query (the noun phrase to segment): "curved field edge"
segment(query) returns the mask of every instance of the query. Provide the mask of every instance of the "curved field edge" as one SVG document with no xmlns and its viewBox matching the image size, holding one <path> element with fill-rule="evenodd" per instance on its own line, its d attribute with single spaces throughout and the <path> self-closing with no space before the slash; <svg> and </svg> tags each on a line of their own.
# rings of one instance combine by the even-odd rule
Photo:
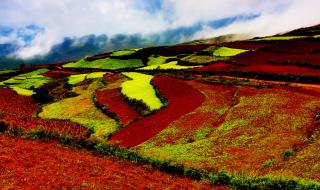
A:
<svg viewBox="0 0 320 190">
<path fill-rule="evenodd" d="M 127 77 L 132 80 L 124 82 L 121 85 L 121 93 L 130 101 L 142 101 L 143 103 L 149 111 L 155 111 L 161 109 L 164 105 L 158 97 L 154 88 L 150 83 L 153 77 L 152 75 L 148 75 L 134 72 L 124 72 L 121 74 Z"/>
<path fill-rule="evenodd" d="M 320 183 L 312 180 L 307 180 L 299 178 L 291 178 L 289 179 L 270 176 L 256 177 L 246 177 L 241 175 L 229 174 L 224 171 L 208 171 L 191 168 L 187 168 L 181 165 L 166 161 L 161 161 L 148 157 L 144 157 L 131 150 L 121 148 L 113 144 L 108 144 L 104 142 L 83 140 L 80 141 L 73 138 L 66 140 L 60 137 L 55 137 L 61 144 L 79 148 L 79 147 L 100 152 L 105 155 L 112 155 L 122 159 L 132 161 L 136 163 L 150 164 L 154 168 L 172 174 L 197 180 L 209 181 L 212 185 L 225 185 L 233 188 L 240 189 L 279 189 L 320 189 Z M 12 134 L 9 130 L 3 129 L 3 126 L 0 126 L 0 135 L 3 133 L 10 136 L 21 136 L 26 139 L 49 140 L 53 139 L 51 135 L 45 137 L 43 133 L 35 133 L 32 138 L 26 133 Z"/>
<path fill-rule="evenodd" d="M 123 98 L 119 88 L 114 88 L 116 89 L 111 89 L 99 90 L 96 92 L 94 100 L 96 105 L 102 109 L 106 114 L 112 116 L 110 117 L 116 118 L 125 126 L 129 124 L 131 122 L 139 118 L 141 115 L 131 107 L 130 106 Z"/>
<path fill-rule="evenodd" d="M 87 79 L 92 79 L 101 78 L 107 73 L 105 72 L 95 72 L 91 73 L 79 74 L 74 75 L 70 75 L 68 78 L 68 83 L 72 85 L 74 85 L 82 82 Z"/>
<path fill-rule="evenodd" d="M 156 76 L 152 81 L 152 83 L 167 100 L 168 102 L 168 106 L 159 111 L 149 116 L 132 123 L 128 126 L 118 131 L 115 135 L 111 137 L 111 141 L 118 142 L 122 146 L 132 147 L 142 143 L 153 137 L 168 126 L 171 122 L 177 119 L 183 115 L 191 111 L 200 106 L 204 99 L 203 95 L 185 82 L 180 80 L 165 76 Z"/>
<path fill-rule="evenodd" d="M 138 70 L 146 71 L 151 70 L 179 70 L 190 69 L 200 67 L 202 66 L 186 66 L 178 65 L 178 61 L 172 61 L 172 62 L 160 64 L 158 65 L 151 65 L 137 69 Z"/>
<path fill-rule="evenodd" d="M 87 61 L 84 59 L 82 59 L 76 62 L 68 63 L 62 66 L 65 68 L 85 68 L 98 69 L 113 70 L 131 68 L 135 68 L 144 66 L 143 62 L 139 59 L 133 59 L 123 60 L 111 58 L 107 58 L 103 59 L 99 59 L 94 61 Z"/>
<path fill-rule="evenodd" d="M 42 87 L 41 86 L 49 82 L 51 78 L 46 77 L 41 75 L 49 71 L 48 69 L 44 68 L 45 69 L 40 69 L 32 71 L 32 72 L 21 74 L 17 76 L 15 76 L 7 80 L 0 82 L 0 86 L 7 86 L 14 90 L 15 91 L 20 95 L 30 96 L 36 93 L 31 89 Z"/>
<path fill-rule="evenodd" d="M 95 105 L 93 99 L 95 91 L 100 88 L 104 87 L 103 83 L 100 80 L 96 79 L 90 84 L 85 84 L 80 86 L 74 87 L 72 91 L 80 95 L 76 96 L 77 97 L 66 98 L 50 104 L 44 106 L 38 116 L 44 119 L 67 119 L 93 130 L 93 136 L 100 137 L 107 137 L 117 131 L 119 127 L 116 121 L 106 115 L 99 109 Z"/>
</svg>

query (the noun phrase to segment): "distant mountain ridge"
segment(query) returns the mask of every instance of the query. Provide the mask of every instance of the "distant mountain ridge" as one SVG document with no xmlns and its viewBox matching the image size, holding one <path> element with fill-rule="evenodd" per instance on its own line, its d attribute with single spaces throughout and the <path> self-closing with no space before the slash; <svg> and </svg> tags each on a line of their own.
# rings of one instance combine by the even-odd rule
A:
<svg viewBox="0 0 320 190">
<path fill-rule="evenodd" d="M 204 23 L 197 23 L 191 26 L 177 28 L 164 31 L 163 32 L 144 36 L 140 34 L 134 34 L 130 35 L 120 34 L 112 36 L 108 36 L 104 34 L 98 35 L 93 34 L 80 37 L 65 37 L 62 42 L 53 46 L 48 54 L 44 56 L 37 56 L 29 60 L 20 59 L 15 56 L 7 56 L 12 55 L 19 50 L 20 47 L 18 42 L 16 41 L 0 44 L 0 68 L 16 68 L 23 64 L 26 65 L 62 62 L 76 60 L 86 56 L 123 49 L 141 47 L 161 46 L 166 45 L 172 45 L 188 41 L 192 38 L 193 35 L 202 30 L 205 25 L 217 29 L 233 23 L 237 21 L 254 19 L 260 15 L 248 15 L 246 16 L 240 15 Z M 35 38 L 36 33 L 44 30 L 44 29 L 35 25 L 29 25 L 20 29 L 19 38 L 25 45 L 29 45 L 30 41 Z M 14 31 L 9 28 L 0 27 L 0 35 L 8 35 Z M 22 32 L 27 31 L 29 32 Z"/>
</svg>

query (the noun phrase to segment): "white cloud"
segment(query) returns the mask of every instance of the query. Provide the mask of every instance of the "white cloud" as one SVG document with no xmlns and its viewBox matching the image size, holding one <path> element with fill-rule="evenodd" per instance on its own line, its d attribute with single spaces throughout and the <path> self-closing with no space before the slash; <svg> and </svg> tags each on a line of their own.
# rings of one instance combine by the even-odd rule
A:
<svg viewBox="0 0 320 190">
<path fill-rule="evenodd" d="M 181 26 L 190 26 L 200 21 L 210 21 L 227 17 L 244 14 L 261 14 L 261 17 L 250 21 L 242 22 L 238 22 L 224 28 L 216 30 L 206 27 L 195 36 L 203 38 L 224 34 L 233 33 L 249 33 L 253 35 L 267 35 L 285 31 L 303 26 L 309 26 L 320 22 L 320 13 L 317 9 L 320 5 L 320 1 L 316 0 L 270 0 L 266 1 L 254 0 L 163 0 L 161 9 L 154 13 L 141 9 L 134 5 L 137 0 L 56 0 L 0 0 L 0 15 L 1 25 L 15 27 L 19 27 L 33 23 L 45 28 L 45 31 L 37 35 L 35 39 L 30 46 L 23 48 L 18 52 L 18 56 L 28 58 L 33 56 L 46 54 L 55 43 L 61 42 L 64 37 L 78 37 L 89 34 L 103 34 L 112 35 L 120 33 L 129 34 L 140 33 L 144 35 L 163 31 Z M 3 42 L 9 39 L 2 39 Z"/>
<path fill-rule="evenodd" d="M 273 35 L 290 31 L 298 28 L 311 26 L 315 25 L 320 24 L 320 13 L 318 9 L 320 6 L 320 1 L 316 0 L 307 0 L 303 1 L 297 0 L 292 0 L 289 6 L 285 9 L 280 11 L 272 12 L 266 10 L 263 12 L 261 12 L 261 16 L 253 20 L 241 21 L 235 23 L 220 29 L 214 29 L 206 27 L 201 31 L 200 31 L 193 37 L 194 39 L 201 38 L 213 37 L 228 34 L 247 34 L 247 37 L 266 36 Z"/>
</svg>

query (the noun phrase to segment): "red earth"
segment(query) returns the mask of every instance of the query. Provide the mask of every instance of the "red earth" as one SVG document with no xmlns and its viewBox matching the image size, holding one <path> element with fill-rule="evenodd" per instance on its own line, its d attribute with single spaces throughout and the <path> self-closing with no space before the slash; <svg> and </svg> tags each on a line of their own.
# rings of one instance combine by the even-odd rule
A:
<svg viewBox="0 0 320 190">
<path fill-rule="evenodd" d="M 9 126 L 10 127 L 17 127 L 21 129 L 25 132 L 29 131 L 32 129 L 37 130 L 42 129 L 48 132 L 54 133 L 55 134 L 59 134 L 66 135 L 79 138 L 86 138 L 88 133 L 88 129 L 85 127 L 70 121 L 66 120 L 65 120 L 43 119 L 29 116 L 20 117 L 19 115 L 11 114 L 12 115 L 7 114 L 3 116 L 3 120 L 4 119 L 13 125 Z"/>
<path fill-rule="evenodd" d="M 232 48 L 243 49 L 250 50 L 254 50 L 269 46 L 271 45 L 267 43 L 256 42 L 252 41 L 237 41 L 235 42 L 231 42 L 226 44 L 227 47 Z"/>
<path fill-rule="evenodd" d="M 168 106 L 160 111 L 142 119 L 137 121 L 122 129 L 111 138 L 111 141 L 118 142 L 121 146 L 128 147 L 133 147 L 144 142 L 153 137 L 168 126 L 171 122 L 192 111 L 201 105 L 205 98 L 203 94 L 184 81 L 165 76 L 156 76 L 152 81 L 152 83 L 168 101 Z"/>
<path fill-rule="evenodd" d="M 288 65 L 307 66 L 311 66 L 313 67 L 320 66 L 320 54 L 310 53 L 299 54 L 281 53 L 270 52 L 256 51 L 248 51 L 250 52 L 243 53 L 235 56 L 231 58 L 231 61 L 246 65 L 263 65 L 267 64 L 272 65 Z"/>
<path fill-rule="evenodd" d="M 320 50 L 319 41 L 308 41 L 304 39 L 299 39 L 295 40 L 279 41 L 276 43 L 270 44 L 270 45 L 259 49 L 259 51 L 270 52 L 277 53 L 296 54 L 315 53 L 320 53 Z"/>
<path fill-rule="evenodd" d="M 131 107 L 125 102 L 121 94 L 120 89 L 111 89 L 109 90 L 97 91 L 96 94 L 97 103 L 106 108 L 107 108 L 107 110 L 116 114 L 120 121 L 123 125 L 127 125 L 131 122 L 141 116 L 140 115 L 139 113 L 138 113 Z"/>
<path fill-rule="evenodd" d="M 2 114 L 2 118 L 12 124 L 8 128 L 17 127 L 21 129 L 26 132 L 32 129 L 43 129 L 46 131 L 66 135 L 70 135 L 74 137 L 85 138 L 87 134 L 88 129 L 78 124 L 65 120 L 47 120 L 31 116 L 38 110 L 38 105 L 34 102 L 30 96 L 23 96 L 19 95 L 11 89 L 7 88 L 0 88 L 0 113 Z"/>
<path fill-rule="evenodd" d="M 316 77 L 320 76 L 320 70 L 305 67 L 289 65 L 285 66 L 275 65 L 266 65 L 261 64 L 245 66 L 235 65 L 222 62 L 217 63 L 209 65 L 199 68 L 192 69 L 195 71 L 210 72 L 229 72 L 250 73 L 261 73 L 277 75 L 284 75 L 299 76 L 312 77 Z"/>
<path fill-rule="evenodd" d="M 176 176 L 172 176 L 158 171 L 147 165 L 141 165 L 107 156 L 98 155 L 85 150 L 78 150 L 62 146 L 54 142 L 43 142 L 26 140 L 19 138 L 0 135 L 0 189 L 230 189 L 223 186 L 212 186 L 208 184 L 194 181 L 187 178 L 181 178 Z"/>
<path fill-rule="evenodd" d="M 38 106 L 37 104 L 33 102 L 32 98 L 29 96 L 23 96 L 19 95 L 14 91 L 9 88 L 0 88 L 0 113 L 4 113 L 17 114 L 20 116 L 25 115 L 31 115 L 36 111 Z"/>
<path fill-rule="evenodd" d="M 55 71 L 53 70 L 51 70 L 43 74 L 42 75 L 46 77 L 55 78 L 65 78 L 70 76 L 71 75 L 78 74 L 77 72 L 69 71 L 63 71 L 59 70 Z"/>
</svg>

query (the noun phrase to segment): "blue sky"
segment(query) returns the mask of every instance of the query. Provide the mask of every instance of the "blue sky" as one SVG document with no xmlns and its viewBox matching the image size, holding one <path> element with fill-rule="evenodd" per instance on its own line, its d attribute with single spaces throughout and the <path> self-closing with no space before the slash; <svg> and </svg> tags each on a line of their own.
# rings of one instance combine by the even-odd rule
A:
<svg viewBox="0 0 320 190">
<path fill-rule="evenodd" d="M 48 53 L 54 45 L 62 42 L 65 37 L 79 38 L 89 34 L 113 36 L 119 34 L 149 36 L 179 29 L 193 28 L 197 30 L 186 38 L 181 38 L 181 42 L 200 38 L 204 38 L 233 33 L 245 34 L 249 37 L 271 35 L 301 27 L 310 26 L 320 23 L 320 14 L 318 10 L 320 6 L 320 0 L 270 0 L 266 1 L 256 0 L 89 0 L 10 0 L 0 0 L 0 44 L 15 43 L 20 46 L 15 55 L 22 58 L 27 58 Z"/>
</svg>

